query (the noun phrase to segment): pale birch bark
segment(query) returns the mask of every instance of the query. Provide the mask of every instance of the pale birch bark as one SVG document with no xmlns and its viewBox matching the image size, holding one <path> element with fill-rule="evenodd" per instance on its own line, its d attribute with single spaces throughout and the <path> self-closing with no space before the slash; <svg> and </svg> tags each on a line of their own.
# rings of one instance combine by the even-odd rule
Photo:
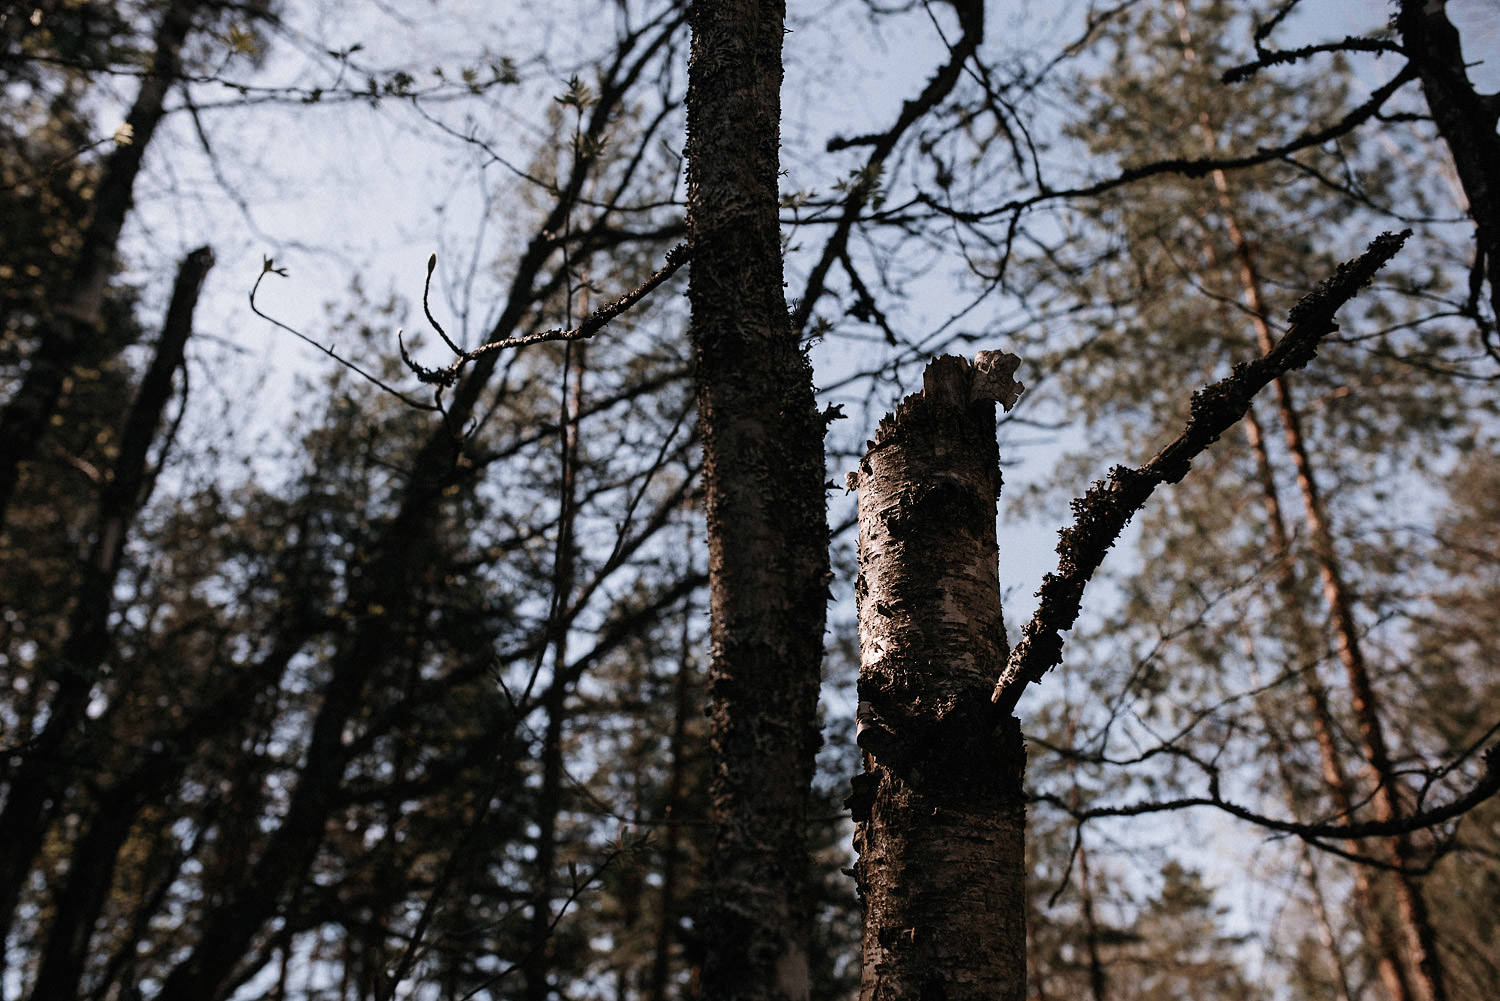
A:
<svg viewBox="0 0 1500 1001">
<path fill-rule="evenodd" d="M 1026 995 L 1024 750 L 1018 721 L 992 709 L 989 691 L 1008 653 L 1001 613 L 995 520 L 1000 481 L 992 399 L 1013 404 L 1020 387 L 1009 378 L 1019 359 L 982 352 L 977 365 L 949 355 L 928 365 L 922 392 L 909 397 L 881 425 L 851 484 L 859 490 L 859 613 L 861 656 L 858 738 L 867 765 L 848 799 L 856 822 L 857 879 L 864 909 L 862 1001 L 929 998 L 1019 1001 Z"/>
</svg>

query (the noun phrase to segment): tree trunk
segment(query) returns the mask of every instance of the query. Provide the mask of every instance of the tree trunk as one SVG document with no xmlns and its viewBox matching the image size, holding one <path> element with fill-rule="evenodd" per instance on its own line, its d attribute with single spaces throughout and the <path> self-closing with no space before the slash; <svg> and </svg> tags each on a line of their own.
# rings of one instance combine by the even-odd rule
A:
<svg viewBox="0 0 1500 1001">
<path fill-rule="evenodd" d="M 1500 95 L 1479 96 L 1467 75 L 1459 33 L 1447 17 L 1442 0 L 1402 0 L 1394 22 L 1411 61 L 1416 68 L 1434 124 L 1450 150 L 1462 189 L 1469 202 L 1467 209 L 1476 226 L 1476 259 L 1471 276 L 1470 293 L 1476 312 L 1482 281 L 1487 278 L 1490 286 L 1491 324 L 1482 326 L 1490 355 L 1500 361 L 1500 346 L 1495 337 L 1495 324 L 1500 324 L 1500 135 L 1496 128 L 1500 113 Z M 1470 52 L 1468 58 L 1477 59 L 1482 53 Z"/>
<path fill-rule="evenodd" d="M 702 440 L 710 567 L 712 805 L 714 846 L 705 898 L 703 994 L 718 1001 L 807 998 L 810 903 L 806 826 L 818 732 L 816 712 L 829 575 L 823 443 L 825 419 L 816 409 L 810 366 L 789 323 L 784 295 L 778 212 L 779 98 L 784 5 L 776 0 L 723 0 L 690 7 L 693 36 L 687 103 L 688 231 L 693 256 L 689 292 Z"/>
<path fill-rule="evenodd" d="M 1377 702 L 1363 654 L 1347 588 L 1343 581 L 1328 521 L 1301 428 L 1301 419 L 1289 381 L 1281 376 L 1274 381 L 1279 418 L 1303 502 L 1305 518 L 1335 636 L 1337 652 L 1348 681 L 1364 759 L 1372 784 L 1376 819 L 1383 821 L 1399 819 L 1402 813 Z M 1404 835 L 1388 839 L 1401 922 L 1416 975 L 1427 1001 L 1447 1001 L 1443 973 L 1432 926 L 1420 887 L 1403 868 L 1411 853 L 1410 839 Z M 1235 203 L 1224 171 L 1218 168 L 1210 173 L 1236 260 L 1241 285 L 1261 353 L 1268 354 L 1274 345 L 1254 253 L 1238 223 Z M 1452 99 L 1463 88 L 1474 97 L 1457 55 L 1457 35 L 1437 3 L 1435 16 L 1425 20 L 1416 16 L 1414 3 L 1404 2 L 1402 33 L 1442 47 L 1442 55 L 1458 63 L 1459 79 L 1440 73 L 1430 85 L 1433 66 L 1424 71 L 1424 89 L 1431 104 L 1434 85 L 1441 91 L 1440 101 Z M 1325 775 L 1346 806 L 1352 798 L 1331 742 L 1332 729 L 1320 681 L 1308 672 L 1308 698 L 1314 710 Z M 1405 997 L 1409 989 L 1394 962 L 1394 944 L 1387 933 L 1377 935 L 1377 961 L 1384 985 L 1393 998 Z M 1262 486 L 1268 505 L 1277 505 L 1274 514 L 1284 543 L 1286 539 L 1258 425 L 1251 421 L 1246 428 L 1262 464 Z M 1180 37 L 1189 59 L 1195 59 L 1185 6 L 1180 0 L 1176 5 Z M 1210 154 L 1218 147 L 1214 124 L 1204 111 L 1197 125 Z M 1481 259 L 1486 253 L 1486 214 L 1475 204 Z M 1481 177 L 1473 179 L 1479 191 L 1470 198 L 1488 199 L 1489 189 Z M 1363 884 L 1368 894 L 1368 874 L 1357 875 L 1357 886 Z M 1488 127 L 1493 141 L 1495 117 L 1491 113 Z M 1455 149 L 1455 158 L 1476 151 Z M 1370 915 L 1370 920 L 1384 924 L 1379 915 Z M 1488 162 L 1480 151 L 1478 162 Z"/>
<path fill-rule="evenodd" d="M 1026 996 L 1024 749 L 1015 717 L 995 718 L 989 695 L 1008 653 L 1001 613 L 995 521 L 1000 479 L 992 398 L 1013 404 L 1018 388 L 1008 378 L 1020 360 L 982 352 L 976 364 L 948 355 L 928 365 L 922 392 L 909 397 L 881 425 L 851 484 L 859 489 L 859 578 L 857 586 L 861 652 L 858 735 L 866 766 L 848 801 L 855 819 L 856 879 L 865 906 L 861 1001 L 914 1001 L 918 999 L 1020 1001 Z M 1006 391 L 986 392 L 993 358 Z"/>
<path fill-rule="evenodd" d="M 205 246 L 189 254 L 181 263 L 156 351 L 123 424 L 118 455 L 101 489 L 91 545 L 54 674 L 58 684 L 49 709 L 47 723 L 26 752 L 7 790 L 4 810 L 0 814 L 0 843 L 7 845 L 0 862 L 0 941 L 8 931 L 21 890 L 49 825 L 47 803 L 55 803 L 74 776 L 73 763 L 92 761 L 92 755 L 79 753 L 88 698 L 98 670 L 110 651 L 109 619 L 120 560 L 130 528 L 150 488 L 149 453 L 170 396 L 174 374 L 181 365 L 201 287 L 214 260 L 211 250 Z M 88 928 L 71 929 L 63 938 L 73 941 Z"/>
<path fill-rule="evenodd" d="M 92 213 L 73 267 L 72 282 L 44 322 L 37 349 L 31 357 L 26 376 L 0 414 L 0 524 L 4 523 L 8 506 L 20 476 L 20 466 L 34 455 L 60 400 L 65 379 L 92 338 L 96 336 L 108 278 L 115 269 L 119 237 L 133 202 L 134 184 L 153 134 L 164 115 L 165 96 L 181 73 L 181 51 L 204 0 L 177 0 L 166 7 L 155 35 L 153 57 L 125 121 L 130 130 L 129 141 L 118 143 L 105 159 L 93 201 Z"/>
<path fill-rule="evenodd" d="M 1304 616 L 1290 540 L 1263 431 L 1253 411 L 1249 411 L 1244 422 L 1246 436 L 1256 460 L 1258 481 L 1278 571 L 1277 587 L 1282 601 L 1281 613 L 1292 636 L 1309 637 L 1317 634 Z M 1354 915 L 1389 1001 L 1411 1001 L 1410 987 L 1401 964 L 1401 947 L 1379 900 L 1370 867 L 1356 864 L 1353 871 Z M 1322 777 L 1341 816 L 1353 817 L 1355 809 L 1350 787 L 1334 738 L 1335 727 L 1328 705 L 1327 691 L 1314 664 L 1302 672 L 1304 699 L 1319 750 Z M 1330 959 L 1340 975 L 1344 996 L 1348 996 L 1342 957 L 1330 952 Z M 1307 857 L 1304 862 L 1322 916 L 1321 893 L 1315 884 L 1316 873 Z M 1348 841 L 1345 848 L 1353 855 L 1361 849 L 1358 842 Z M 1286 751 L 1276 749 L 1278 761 L 1284 764 Z M 1333 942 L 1333 937 L 1324 931 L 1324 942 Z M 1283 776 L 1287 789 L 1292 789 L 1289 777 Z M 1273 729 L 1273 721 L 1267 718 L 1268 729 Z"/>
<path fill-rule="evenodd" d="M 542 773 L 535 821 L 538 829 L 535 841 L 535 883 L 531 905 L 528 950 L 522 968 L 525 1001 L 546 1001 L 551 992 L 550 977 L 553 951 L 550 946 L 554 919 L 552 908 L 564 779 L 563 735 L 571 677 L 567 671 L 569 618 L 567 612 L 575 586 L 577 475 L 585 345 L 564 344 L 562 393 L 558 532 L 555 548 L 549 628 L 552 654 L 552 675 L 541 701 L 547 720 L 540 754 Z"/>
<path fill-rule="evenodd" d="M 1347 678 L 1363 756 L 1373 789 L 1375 819 L 1385 822 L 1399 819 L 1403 812 L 1397 793 L 1398 783 L 1386 745 L 1378 700 L 1365 661 L 1349 593 L 1343 580 L 1333 542 L 1333 536 L 1301 428 L 1300 414 L 1288 381 L 1281 377 L 1274 381 L 1279 416 L 1303 501 L 1304 516 L 1335 635 L 1337 653 Z M 1426 903 L 1415 877 L 1404 869 L 1411 853 L 1410 837 L 1399 834 L 1387 840 L 1392 862 L 1398 867 L 1393 875 L 1400 917 L 1417 978 L 1428 1001 L 1446 1001 L 1443 972 Z M 1235 222 L 1232 204 L 1222 172 L 1214 172 L 1238 260 L 1247 303 L 1263 354 L 1274 346 L 1251 249 Z M 1317 717 L 1320 727 L 1326 727 L 1326 704 Z M 1317 703 L 1320 686 L 1308 689 L 1310 698 Z M 1332 777 L 1340 773 L 1329 769 L 1326 749 L 1325 770 Z"/>
<path fill-rule="evenodd" d="M 1091 1001 L 1107 1001 L 1108 977 L 1100 947 L 1101 936 L 1095 903 L 1094 888 L 1091 875 L 1090 854 L 1080 821 L 1075 838 L 1075 857 L 1077 862 L 1080 905 L 1086 951 Z M 1077 776 L 1077 760 L 1069 759 L 1068 772 L 1071 781 L 1069 796 L 1070 809 L 1076 814 L 1081 804 L 1081 791 Z M 1064 747 L 1076 747 L 1077 719 L 1070 716 L 1066 732 Z"/>
<path fill-rule="evenodd" d="M 690 655 L 689 614 L 685 611 L 680 642 L 682 657 L 675 676 L 673 726 L 668 745 L 669 768 L 662 825 L 660 901 L 648 987 L 644 996 L 650 1001 L 667 1001 L 672 952 L 677 931 L 679 890 L 678 885 L 682 859 L 683 810 L 686 806 L 684 789 L 687 766 L 686 754 L 689 713 L 697 711 L 690 697 L 694 667 Z"/>
</svg>

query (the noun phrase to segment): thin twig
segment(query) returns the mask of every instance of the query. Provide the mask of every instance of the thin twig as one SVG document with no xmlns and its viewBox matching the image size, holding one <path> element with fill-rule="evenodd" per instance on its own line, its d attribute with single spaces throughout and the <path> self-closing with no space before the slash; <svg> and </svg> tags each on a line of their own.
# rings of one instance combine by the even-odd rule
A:
<svg viewBox="0 0 1500 1001">
<path fill-rule="evenodd" d="M 437 332 L 447 346 L 456 354 L 463 354 L 462 350 L 451 340 L 430 310 L 429 301 L 431 279 L 437 263 L 437 254 L 432 252 L 427 265 L 427 275 L 424 282 L 423 301 L 424 314 L 429 322 Z"/>
<path fill-rule="evenodd" d="M 459 351 L 438 326 L 438 331 L 458 356 L 455 361 L 443 368 L 428 368 L 417 363 L 408 355 L 398 332 L 398 344 L 403 360 L 421 382 L 446 387 L 455 383 L 466 365 L 494 352 L 514 349 L 545 342 L 580 340 L 590 338 L 616 317 L 627 311 L 672 276 L 691 257 L 687 244 L 679 244 L 666 253 L 666 264 L 637 287 L 597 309 L 576 328 L 555 328 L 493 341 L 467 352 Z M 430 263 L 428 278 L 429 283 L 435 257 Z"/>
<path fill-rule="evenodd" d="M 424 411 L 441 412 L 441 406 L 416 400 L 396 389 L 339 354 L 331 348 L 320 343 L 298 330 L 264 313 L 256 304 L 255 297 L 261 282 L 268 273 L 286 277 L 287 269 L 275 267 L 271 258 L 267 257 L 263 259 L 263 270 L 257 278 L 249 294 L 250 307 L 253 313 L 277 327 L 290 333 L 328 356 L 341 365 L 351 370 L 379 388 L 391 394 L 410 406 Z"/>
</svg>

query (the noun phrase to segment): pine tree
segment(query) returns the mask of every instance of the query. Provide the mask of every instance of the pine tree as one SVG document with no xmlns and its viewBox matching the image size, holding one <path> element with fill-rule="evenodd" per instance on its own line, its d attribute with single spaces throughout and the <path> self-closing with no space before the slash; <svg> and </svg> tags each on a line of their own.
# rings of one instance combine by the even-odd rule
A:
<svg viewBox="0 0 1500 1001">
<path fill-rule="evenodd" d="M 1365 622 L 1404 600 L 1399 575 L 1424 557 L 1393 529 L 1412 471 L 1439 470 L 1471 407 L 1488 405 L 1445 374 L 1464 369 L 1459 337 L 1441 329 L 1415 336 L 1425 307 L 1415 300 L 1366 315 L 1385 332 L 1335 344 L 1308 373 L 1277 381 L 1275 400 L 1260 405 L 1244 423 L 1243 444 L 1229 442 L 1142 520 L 1146 575 L 1132 575 L 1117 611 L 1098 633 L 1116 647 L 1129 635 L 1138 666 L 1132 675 L 1098 685 L 1121 684 L 1167 726 L 1188 726 L 1207 747 L 1222 746 L 1248 725 L 1227 710 L 1247 687 L 1261 688 L 1262 719 L 1247 729 L 1293 756 L 1298 743 L 1319 749 L 1311 768 L 1294 762 L 1262 790 L 1304 804 L 1324 798 L 1345 813 L 1373 789 L 1382 818 L 1407 810 L 1394 775 L 1388 720 L 1378 708 L 1370 676 L 1382 670 Z M 1348 150 L 1317 150 L 1252 169 L 1157 179 L 1148 190 L 1107 194 L 1072 213 L 1080 230 L 1114 234 L 1107 252 L 1078 262 L 1083 281 L 1064 291 L 1097 310 L 1094 321 L 1052 356 L 1081 360 L 1061 370 L 1063 390 L 1088 410 L 1092 426 L 1114 444 L 1160 424 L 1191 386 L 1239 356 L 1269 350 L 1277 335 L 1271 323 L 1324 262 L 1315 249 L 1359 219 L 1366 207 L 1422 197 L 1346 140 Z M 1143 5 L 1106 29 L 1111 72 L 1081 80 L 1076 91 L 1093 125 L 1075 136 L 1092 154 L 1130 165 L 1175 149 L 1185 157 L 1232 157 L 1273 144 L 1286 121 L 1328 120 L 1348 98 L 1339 63 L 1312 88 L 1282 76 L 1227 88 L 1218 80 L 1243 14 L 1225 3 Z M 1357 871 L 1354 909 L 1390 997 L 1442 996 L 1442 978 L 1419 888 L 1408 875 L 1393 880 L 1399 913 L 1386 918 L 1373 873 Z M 1433 289 L 1438 276 L 1394 273 L 1396 287 Z M 1199 718 L 1183 707 L 1224 701 L 1227 709 Z M 1345 690 L 1320 677 L 1328 664 L 1341 664 Z M 1346 166 L 1359 171 L 1347 187 L 1327 181 Z M 1398 838 L 1389 850 L 1409 863 L 1415 848 Z M 1348 748 L 1343 733 L 1363 735 Z"/>
</svg>

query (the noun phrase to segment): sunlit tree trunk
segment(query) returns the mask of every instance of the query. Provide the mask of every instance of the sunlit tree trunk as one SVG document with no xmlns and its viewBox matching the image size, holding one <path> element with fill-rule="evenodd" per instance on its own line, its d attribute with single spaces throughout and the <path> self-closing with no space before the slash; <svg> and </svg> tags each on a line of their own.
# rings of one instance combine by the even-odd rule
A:
<svg viewBox="0 0 1500 1001">
<path fill-rule="evenodd" d="M 974 396 L 975 369 L 964 359 L 946 356 L 928 365 L 922 392 L 909 397 L 880 426 L 853 482 L 859 490 L 859 577 L 857 585 L 861 654 L 858 737 L 867 764 L 848 801 L 856 823 L 856 878 L 864 905 L 861 1001 L 921 999 L 1019 1001 L 1026 995 L 1024 748 L 1015 717 L 994 717 L 989 693 L 1008 653 L 1001 613 L 995 520 L 1000 481 L 992 396 Z"/>
<path fill-rule="evenodd" d="M 1291 636 L 1315 635 L 1302 609 L 1290 537 L 1281 507 L 1281 499 L 1260 419 L 1253 412 L 1245 414 L 1245 434 L 1256 459 L 1257 479 L 1277 562 L 1277 589 L 1281 594 L 1281 610 Z M 1380 981 L 1391 1001 L 1410 1001 L 1410 988 L 1401 964 L 1401 947 L 1381 908 L 1369 867 L 1355 865 L 1355 917 L 1374 958 Z M 1328 707 L 1328 694 L 1314 664 L 1302 672 L 1302 690 L 1317 743 L 1324 782 L 1343 816 L 1353 816 L 1353 800 L 1335 739 Z M 1316 899 L 1322 926 L 1321 935 L 1346 997 L 1349 993 L 1343 960 L 1323 909 L 1323 895 L 1316 883 L 1317 873 L 1304 847 L 1304 868 Z M 1349 851 L 1359 851 L 1358 842 L 1348 842 Z"/>
<path fill-rule="evenodd" d="M 1316 635 L 1304 614 L 1289 535 L 1262 426 L 1253 411 L 1247 414 L 1243 425 L 1253 453 L 1273 551 L 1277 559 L 1278 588 L 1282 601 L 1280 611 L 1290 634 L 1298 637 Z M 1356 865 L 1353 872 L 1354 916 L 1374 960 L 1380 981 L 1390 1001 L 1410 1001 L 1411 991 L 1401 960 L 1399 937 L 1391 927 L 1369 867 Z M 1301 672 L 1303 700 L 1319 751 L 1322 778 L 1341 816 L 1353 816 L 1355 805 L 1350 785 L 1334 738 L 1335 728 L 1329 707 L 1327 690 L 1317 672 L 1316 664 Z M 1342 956 L 1330 955 L 1342 982 L 1344 966 Z M 1346 847 L 1351 853 L 1360 851 L 1358 842 L 1347 842 Z M 1331 943 L 1332 936 L 1324 933 L 1324 940 Z"/>
<path fill-rule="evenodd" d="M 711 640 L 710 709 L 714 846 L 705 901 L 703 995 L 716 1000 L 807 998 L 810 897 L 806 828 L 818 729 L 816 715 L 828 578 L 823 439 L 826 422 L 815 406 L 810 365 L 789 323 L 783 289 L 778 203 L 780 90 L 784 5 L 776 0 L 723 0 L 690 7 L 693 35 L 687 103 L 688 227 L 692 258 L 689 293 L 702 440 L 709 551 Z"/>
<path fill-rule="evenodd" d="M 1335 636 L 1337 655 L 1345 670 L 1365 764 L 1373 790 L 1372 797 L 1376 819 L 1384 822 L 1399 819 L 1403 812 L 1397 793 L 1397 781 L 1385 740 L 1379 705 L 1363 654 L 1348 592 L 1342 578 L 1328 520 L 1302 433 L 1300 416 L 1290 387 L 1284 378 L 1275 380 L 1277 407 L 1287 448 L 1292 457 L 1307 526 Z M 1387 840 L 1391 859 L 1398 867 L 1393 877 L 1398 908 L 1409 950 L 1428 1001 L 1446 1001 L 1441 965 L 1436 949 L 1435 935 L 1420 888 L 1413 876 L 1401 868 L 1411 857 L 1410 837 L 1399 835 Z M 1261 350 L 1266 353 L 1274 345 L 1250 248 L 1234 221 L 1226 185 L 1222 186 L 1222 172 L 1215 172 L 1239 263 L 1244 291 Z M 1320 730 L 1320 747 L 1332 743 L 1325 697 L 1310 689 L 1309 698 L 1323 707 L 1313 715 Z M 1352 799 L 1340 771 L 1325 754 L 1325 772 L 1343 788 L 1345 801 Z"/>
</svg>

